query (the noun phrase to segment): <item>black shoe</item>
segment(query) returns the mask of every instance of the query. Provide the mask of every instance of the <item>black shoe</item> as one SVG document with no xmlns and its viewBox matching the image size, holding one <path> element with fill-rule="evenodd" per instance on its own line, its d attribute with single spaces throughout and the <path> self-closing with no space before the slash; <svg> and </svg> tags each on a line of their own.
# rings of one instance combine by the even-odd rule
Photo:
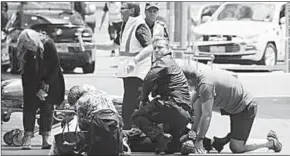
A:
<svg viewBox="0 0 290 156">
<path fill-rule="evenodd" d="M 115 56 L 115 51 L 113 49 L 111 52 L 111 57 Z"/>
<path fill-rule="evenodd" d="M 211 143 L 211 139 L 207 138 L 206 137 L 203 141 L 203 145 L 205 150 L 209 153 L 213 148 Z"/>
<path fill-rule="evenodd" d="M 214 137 L 214 141 L 212 145 L 212 147 L 214 147 L 218 152 L 219 153 L 221 152 L 226 144 L 230 142 L 230 133 L 228 133 L 226 137 L 222 138 L 220 138 Z"/>
</svg>

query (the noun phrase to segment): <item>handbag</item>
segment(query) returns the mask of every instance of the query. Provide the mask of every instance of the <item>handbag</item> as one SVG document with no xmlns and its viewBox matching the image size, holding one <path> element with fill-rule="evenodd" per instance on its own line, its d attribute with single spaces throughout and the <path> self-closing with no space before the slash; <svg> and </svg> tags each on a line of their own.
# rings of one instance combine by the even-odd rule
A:
<svg viewBox="0 0 290 156">
<path fill-rule="evenodd" d="M 78 126 L 78 122 L 77 125 L 75 129 L 75 131 L 69 131 L 69 126 L 67 126 L 68 128 L 68 132 L 64 132 L 66 126 L 63 127 L 62 133 L 58 134 L 54 136 L 56 146 L 58 149 L 59 155 L 64 155 L 75 156 L 82 155 L 84 151 L 86 153 L 87 143 L 86 141 L 87 131 L 77 131 Z M 68 125 L 68 123 L 65 124 Z"/>
</svg>

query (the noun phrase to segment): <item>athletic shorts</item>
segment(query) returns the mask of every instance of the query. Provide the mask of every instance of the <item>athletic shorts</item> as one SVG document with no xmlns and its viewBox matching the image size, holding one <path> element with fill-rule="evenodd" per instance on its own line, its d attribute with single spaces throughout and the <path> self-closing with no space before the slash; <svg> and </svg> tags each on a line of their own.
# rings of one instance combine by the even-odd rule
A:
<svg viewBox="0 0 290 156">
<path fill-rule="evenodd" d="M 257 103 L 253 101 L 241 112 L 237 114 L 231 115 L 230 114 L 231 130 L 231 138 L 238 140 L 241 140 L 246 142 L 250 134 L 251 129 L 255 118 L 257 113 Z"/>
</svg>

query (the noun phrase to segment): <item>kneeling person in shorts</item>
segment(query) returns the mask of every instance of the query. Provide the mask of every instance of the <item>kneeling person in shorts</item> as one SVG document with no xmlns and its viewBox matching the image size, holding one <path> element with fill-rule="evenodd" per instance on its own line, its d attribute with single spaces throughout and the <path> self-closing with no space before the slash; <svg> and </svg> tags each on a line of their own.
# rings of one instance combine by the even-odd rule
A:
<svg viewBox="0 0 290 156">
<path fill-rule="evenodd" d="M 267 136 L 267 140 L 263 143 L 257 143 L 251 144 L 247 143 L 248 138 L 257 112 L 257 105 L 252 96 L 243 86 L 239 80 L 228 73 L 212 70 L 206 70 L 200 71 L 191 66 L 185 66 L 183 70 L 188 81 L 190 88 L 195 91 L 192 97 L 197 97 L 194 104 L 195 116 L 194 123 L 191 129 L 197 133 L 197 137 L 195 143 L 195 148 L 197 153 L 204 153 L 202 141 L 204 139 L 209 127 L 212 115 L 212 111 L 220 111 L 222 115 L 229 115 L 231 128 L 230 137 L 230 148 L 233 153 L 242 153 L 255 150 L 261 148 L 266 147 L 275 151 L 276 152 L 280 152 L 282 148 L 282 145 L 279 141 L 277 135 L 274 131 L 270 131 Z"/>
</svg>

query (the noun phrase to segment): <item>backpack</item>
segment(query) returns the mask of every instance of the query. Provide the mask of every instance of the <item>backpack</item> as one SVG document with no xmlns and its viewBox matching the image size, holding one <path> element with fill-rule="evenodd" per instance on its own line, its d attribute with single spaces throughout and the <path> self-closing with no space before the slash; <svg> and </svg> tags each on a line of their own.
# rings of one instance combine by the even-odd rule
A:
<svg viewBox="0 0 290 156">
<path fill-rule="evenodd" d="M 90 123 L 89 121 L 88 138 L 88 146 L 87 155 L 90 156 L 103 155 L 101 156 L 108 155 L 112 155 L 116 156 L 120 155 L 123 151 L 122 136 L 122 127 L 123 125 L 122 120 L 119 115 L 115 112 L 109 109 L 106 109 L 95 112 L 92 113 Z"/>
</svg>

